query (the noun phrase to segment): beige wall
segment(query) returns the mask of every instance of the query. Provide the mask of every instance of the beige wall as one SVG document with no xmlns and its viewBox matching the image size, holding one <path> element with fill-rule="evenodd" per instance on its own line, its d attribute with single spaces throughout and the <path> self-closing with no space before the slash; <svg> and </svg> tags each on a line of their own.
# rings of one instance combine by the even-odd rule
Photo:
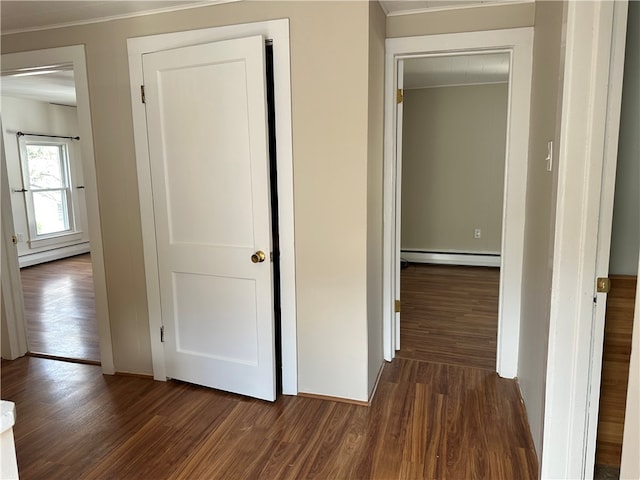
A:
<svg viewBox="0 0 640 480">
<path fill-rule="evenodd" d="M 239 2 L 89 25 L 2 36 L 2 53 L 84 44 L 86 51 L 111 326 L 116 370 L 150 374 L 151 360 L 131 114 L 126 39 L 131 37 L 280 18 L 290 18 L 297 293 L 299 382 L 300 391 L 366 400 L 368 392 L 367 291 L 367 214 L 368 136 L 369 10 L 367 2 Z"/>
<path fill-rule="evenodd" d="M 501 253 L 506 127 L 508 103 L 508 84 L 493 84 L 488 85 L 460 86 L 404 90 L 403 136 L 401 249 L 430 252 Z M 481 228 L 482 238 L 474 239 L 474 228 Z"/>
<path fill-rule="evenodd" d="M 7 317 L 6 310 L 3 293 L 0 288 L 0 330 L 1 350 L 0 350 L 2 358 L 11 358 L 10 349 L 9 338 L 7 324 Z"/>
<path fill-rule="evenodd" d="M 564 61 L 563 46 L 563 31 L 565 2 L 536 2 L 536 8 L 532 90 L 532 99 L 545 99 L 545 101 L 533 101 L 531 107 L 524 257 L 518 379 L 522 394 L 525 400 L 531 431 L 539 459 L 542 451 L 546 365 L 549 331 L 549 323 L 555 214 L 554 200 L 557 189 L 557 169 L 552 173 L 546 171 L 546 157 L 547 141 L 554 140 L 554 158 L 558 158 L 559 118 L 562 94 L 562 77 Z"/>
<path fill-rule="evenodd" d="M 610 272 L 614 274 L 637 275 L 638 261 L 638 249 L 640 245 L 640 53 L 640 2 L 632 1 L 629 5 L 621 116 L 615 194 L 610 262 Z"/>
<path fill-rule="evenodd" d="M 457 9 L 446 11 L 434 11 L 420 14 L 391 16 L 387 17 L 387 38 L 475 31 L 490 30 L 533 26 L 535 7 L 534 2 L 523 3 L 473 7 Z"/>
<path fill-rule="evenodd" d="M 383 328 L 382 300 L 383 296 L 382 280 L 383 272 L 383 201 L 381 188 L 383 181 L 383 132 L 384 114 L 383 110 L 384 88 L 385 16 L 378 2 L 369 2 L 369 63 L 368 132 L 367 211 L 367 309 L 368 331 L 368 393 L 372 391 L 383 361 L 383 346 L 382 342 Z"/>
</svg>

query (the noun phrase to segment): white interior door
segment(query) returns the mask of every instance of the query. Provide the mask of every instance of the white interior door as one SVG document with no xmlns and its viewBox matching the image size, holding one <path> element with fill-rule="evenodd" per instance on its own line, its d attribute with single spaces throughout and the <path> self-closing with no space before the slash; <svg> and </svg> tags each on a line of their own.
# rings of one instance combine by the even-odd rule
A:
<svg viewBox="0 0 640 480">
<path fill-rule="evenodd" d="M 166 370 L 167 377 L 269 400 L 275 400 L 275 370 L 269 185 L 268 180 L 268 150 L 263 37 L 257 36 L 146 54 L 143 59 L 148 134 Z"/>
<path fill-rule="evenodd" d="M 396 304 L 401 301 L 401 207 L 402 163 L 403 112 L 404 76 L 404 60 L 400 59 L 397 63 L 397 89 L 398 91 L 396 105 L 396 186 L 395 194 L 396 198 L 395 227 L 395 245 L 394 278 L 396 295 L 395 293 Z M 399 305 L 396 305 L 395 312 L 395 330 L 394 334 L 395 342 L 395 350 L 400 350 L 401 314 Z"/>
</svg>

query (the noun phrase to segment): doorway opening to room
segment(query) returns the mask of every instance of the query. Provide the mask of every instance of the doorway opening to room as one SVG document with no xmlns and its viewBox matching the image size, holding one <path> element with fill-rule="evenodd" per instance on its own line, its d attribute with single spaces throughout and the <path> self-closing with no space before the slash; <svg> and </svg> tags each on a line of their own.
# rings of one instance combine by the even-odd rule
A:
<svg viewBox="0 0 640 480">
<path fill-rule="evenodd" d="M 403 80 L 402 117 L 400 250 L 401 260 L 401 324 L 399 357 L 440 363 L 495 370 L 496 364 L 505 163 L 509 93 L 509 52 L 411 58 L 400 62 Z"/>
<path fill-rule="evenodd" d="M 2 91 L 3 129 L 7 175 L 10 189 L 14 236 L 20 269 L 19 282 L 24 308 L 24 326 L 28 353 L 32 355 L 101 365 L 100 343 L 96 310 L 82 153 L 74 68 L 73 63 L 52 63 L 2 71 Z"/>
<path fill-rule="evenodd" d="M 416 356 L 417 348 L 410 352 L 404 351 L 402 337 L 427 335 L 438 344 L 433 327 L 414 325 L 413 332 L 403 334 L 401 325 L 411 317 L 411 292 L 429 303 L 444 330 L 459 322 L 459 339 L 468 337 L 478 323 L 492 319 L 482 336 L 467 342 L 469 358 L 477 358 L 478 342 L 495 343 L 495 351 L 481 361 L 482 368 L 493 368 L 501 377 L 514 378 L 517 374 L 520 316 L 532 58 L 532 29 L 526 28 L 497 31 L 388 39 L 386 46 L 384 214 L 384 355 L 388 361 L 399 355 Z M 467 280 L 480 299 L 470 303 L 455 322 L 437 312 L 460 309 L 461 303 L 455 300 L 447 306 L 439 303 L 450 297 L 444 286 L 449 283 L 449 291 L 458 291 Z M 456 354 L 450 351 L 438 361 L 456 362 Z M 403 282 L 400 268 L 412 261 L 406 276 L 409 283 Z M 409 279 L 410 270 L 426 274 Z M 409 171 L 404 166 L 406 149 L 412 152 L 407 159 Z M 472 273 L 483 273 L 474 280 Z M 469 301 L 469 294 L 459 294 Z M 490 129 L 500 123 L 501 129 Z M 421 112 L 429 115 L 420 119 Z"/>
<path fill-rule="evenodd" d="M 11 200 L 21 275 L 28 349 L 30 354 L 100 364 L 100 355 L 96 316 L 81 154 L 79 146 L 77 107 L 73 65 L 64 64 L 3 74 L 2 97 L 8 177 L 11 189 Z"/>
</svg>

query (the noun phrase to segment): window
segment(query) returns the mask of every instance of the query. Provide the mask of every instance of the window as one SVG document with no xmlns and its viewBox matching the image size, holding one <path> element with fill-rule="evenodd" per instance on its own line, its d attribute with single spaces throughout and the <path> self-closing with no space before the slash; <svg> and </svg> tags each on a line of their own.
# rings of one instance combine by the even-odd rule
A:
<svg viewBox="0 0 640 480">
<path fill-rule="evenodd" d="M 42 240 L 72 235 L 76 233 L 76 228 L 74 202 L 72 198 L 72 172 L 69 153 L 70 145 L 68 141 L 43 141 L 23 137 L 21 141 L 21 151 L 23 174 L 30 240 L 32 244 L 37 243 Z"/>
<path fill-rule="evenodd" d="M 66 232 L 73 228 L 70 196 L 68 158 L 65 145 L 59 144 L 34 144 L 26 143 L 29 185 L 28 190 L 32 193 L 33 209 L 33 219 L 35 223 L 36 235 L 40 236 Z"/>
</svg>

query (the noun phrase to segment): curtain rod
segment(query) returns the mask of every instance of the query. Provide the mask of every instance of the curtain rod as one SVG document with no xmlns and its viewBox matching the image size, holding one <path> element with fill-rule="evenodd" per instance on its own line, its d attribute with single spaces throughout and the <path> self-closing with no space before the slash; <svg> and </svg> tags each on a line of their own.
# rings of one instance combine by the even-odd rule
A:
<svg viewBox="0 0 640 480">
<path fill-rule="evenodd" d="M 26 133 L 19 131 L 16 133 L 18 137 L 23 136 L 34 136 L 41 137 L 56 138 L 60 138 L 74 140 L 80 140 L 80 137 L 78 136 L 73 137 L 71 136 L 49 135 L 33 133 Z"/>
</svg>

